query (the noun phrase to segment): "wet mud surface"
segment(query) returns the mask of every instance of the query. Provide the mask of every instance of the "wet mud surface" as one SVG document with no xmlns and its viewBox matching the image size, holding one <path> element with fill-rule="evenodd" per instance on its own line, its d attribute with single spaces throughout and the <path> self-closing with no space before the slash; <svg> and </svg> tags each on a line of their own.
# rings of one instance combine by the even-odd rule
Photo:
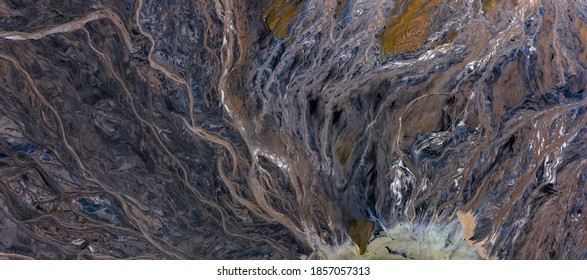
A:
<svg viewBox="0 0 587 280">
<path fill-rule="evenodd" d="M 380 0 L 166 1 L 0 0 L 0 259 L 311 259 L 334 258 L 407 259 L 587 259 L 587 139 L 585 90 L 587 86 L 587 1 L 491 0 Z"/>
</svg>

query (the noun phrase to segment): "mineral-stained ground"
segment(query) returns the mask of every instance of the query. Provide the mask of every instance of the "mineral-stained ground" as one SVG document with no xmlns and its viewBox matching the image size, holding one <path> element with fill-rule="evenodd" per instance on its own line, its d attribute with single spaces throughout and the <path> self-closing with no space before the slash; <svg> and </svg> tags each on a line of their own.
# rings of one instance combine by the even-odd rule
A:
<svg viewBox="0 0 587 280">
<path fill-rule="evenodd" d="M 587 0 L 160 0 L 0 0 L 0 258 L 71 259 L 473 259 L 587 259 L 587 99 Z"/>
</svg>

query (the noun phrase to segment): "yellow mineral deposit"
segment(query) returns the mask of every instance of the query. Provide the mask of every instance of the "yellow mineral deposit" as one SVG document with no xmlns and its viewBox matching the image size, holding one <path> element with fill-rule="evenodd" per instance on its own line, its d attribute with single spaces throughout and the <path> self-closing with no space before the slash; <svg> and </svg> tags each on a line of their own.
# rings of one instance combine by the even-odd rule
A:
<svg viewBox="0 0 587 280">
<path fill-rule="evenodd" d="M 278 38 L 285 38 L 289 33 L 289 29 L 295 19 L 299 14 L 304 1 L 296 0 L 275 0 L 265 9 L 264 16 L 266 22 L 274 36 Z"/>
<path fill-rule="evenodd" d="M 482 0 L 483 8 L 484 12 L 488 12 L 496 5 L 498 1 L 496 0 Z"/>
<path fill-rule="evenodd" d="M 430 29 L 429 27 L 436 17 L 437 12 L 431 8 L 438 5 L 443 1 L 439 0 L 434 0 L 428 1 L 422 0 L 404 1 L 397 1 L 390 20 L 386 25 L 380 39 L 380 43 L 384 54 L 409 52 L 417 50 L 423 46 L 430 34 Z"/>
</svg>

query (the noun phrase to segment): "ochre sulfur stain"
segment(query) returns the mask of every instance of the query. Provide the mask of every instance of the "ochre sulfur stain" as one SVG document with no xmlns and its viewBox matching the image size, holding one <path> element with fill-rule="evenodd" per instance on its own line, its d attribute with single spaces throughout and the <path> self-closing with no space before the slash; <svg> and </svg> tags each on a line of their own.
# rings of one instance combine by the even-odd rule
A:
<svg viewBox="0 0 587 280">
<path fill-rule="evenodd" d="M 446 35 L 445 43 L 449 43 L 453 41 L 454 41 L 454 40 L 457 36 L 458 35 L 458 31 L 456 30 L 451 31 L 447 36 Z"/>
<path fill-rule="evenodd" d="M 289 27 L 292 23 L 296 16 L 298 16 L 301 10 L 303 2 L 299 0 L 274 0 L 265 10 L 264 15 L 263 15 L 270 29 L 275 37 L 279 38 L 283 38 L 287 36 L 289 32 Z"/>
<path fill-rule="evenodd" d="M 497 2 L 497 0 L 482 0 L 483 7 L 483 11 L 486 13 L 490 11 L 495 5 Z"/>
<path fill-rule="evenodd" d="M 359 255 L 363 255 L 370 240 L 372 234 L 375 228 L 375 224 L 373 221 L 365 220 L 355 220 L 350 222 L 347 230 L 347 234 L 351 237 L 352 241 L 358 246 Z"/>
<path fill-rule="evenodd" d="M 401 53 L 418 50 L 426 41 L 430 34 L 430 26 L 434 19 L 437 12 L 430 9 L 440 4 L 442 0 L 411 0 L 406 6 L 404 1 L 398 1 L 394 10 L 393 14 L 399 13 L 403 6 L 406 10 L 397 16 L 392 18 L 386 25 L 386 30 L 381 34 L 380 43 L 384 54 L 395 53 Z"/>
<path fill-rule="evenodd" d="M 498 3 L 503 4 L 500 6 L 505 7 L 503 6 L 509 3 L 513 7 L 518 6 L 518 0 L 509 0 L 509 2 L 505 0 L 482 0 L 482 8 L 485 13 L 489 13 Z"/>
</svg>

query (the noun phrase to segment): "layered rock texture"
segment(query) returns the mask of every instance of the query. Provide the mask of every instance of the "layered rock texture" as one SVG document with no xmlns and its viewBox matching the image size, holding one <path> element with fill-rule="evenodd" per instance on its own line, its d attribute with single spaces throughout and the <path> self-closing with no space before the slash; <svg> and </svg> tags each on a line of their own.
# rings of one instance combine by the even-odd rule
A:
<svg viewBox="0 0 587 280">
<path fill-rule="evenodd" d="M 587 84 L 587 1 L 555 0 L 264 0 L 161 0 L 0 0 L 0 258 L 71 259 L 300 259 L 341 258 L 412 259 L 587 259 L 587 140 L 585 91 Z"/>
</svg>

